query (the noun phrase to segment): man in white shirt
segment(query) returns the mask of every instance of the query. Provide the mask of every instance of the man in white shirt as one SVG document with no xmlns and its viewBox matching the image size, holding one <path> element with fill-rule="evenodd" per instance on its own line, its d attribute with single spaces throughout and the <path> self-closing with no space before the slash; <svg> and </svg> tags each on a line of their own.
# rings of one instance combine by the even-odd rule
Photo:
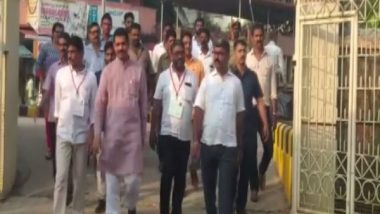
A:
<svg viewBox="0 0 380 214">
<path fill-rule="evenodd" d="M 201 42 L 199 38 L 199 31 L 204 28 L 205 28 L 205 22 L 203 18 L 198 17 L 195 21 L 194 24 L 194 34 L 192 44 L 192 53 L 194 57 L 197 57 L 198 55 L 201 51 Z M 211 39 L 209 39 L 208 43 L 208 48 L 211 50 L 213 47 Z M 210 38 L 210 36 L 208 37 Z"/>
<path fill-rule="evenodd" d="M 212 54 L 212 50 L 208 45 L 210 38 L 210 33 L 208 29 L 203 28 L 199 30 L 199 35 L 198 35 L 201 47 L 201 49 L 196 58 L 202 62 L 205 74 L 206 75 L 210 73 L 213 69 L 213 63 L 214 63 Z"/>
<path fill-rule="evenodd" d="M 85 47 L 85 53 L 84 57 L 85 63 L 87 70 L 95 74 L 97 79 L 97 83 L 99 83 L 101 72 L 104 66 L 104 44 L 100 39 L 100 26 L 96 23 L 92 23 L 88 28 L 88 38 L 90 43 Z"/>
<path fill-rule="evenodd" d="M 192 139 L 192 108 L 195 98 L 198 86 L 196 78 L 192 73 L 185 68 L 185 54 L 184 47 L 181 41 L 176 41 L 171 48 L 172 56 L 172 64 L 169 69 L 160 74 L 154 96 L 154 101 L 152 123 L 152 127 L 150 135 L 150 145 L 154 150 L 158 140 L 160 149 L 159 153 L 161 164 L 160 206 L 160 214 L 178 213 L 182 213 L 182 205 L 186 184 L 186 177 L 187 165 L 190 152 L 190 142 Z M 172 195 L 172 208 L 170 212 L 170 197 Z M 174 184 L 173 191 L 171 186 L 174 180 Z"/>
<path fill-rule="evenodd" d="M 253 71 L 257 74 L 262 91 L 264 96 L 264 100 L 267 110 L 267 116 L 270 126 L 272 125 L 272 128 L 276 127 L 277 99 L 277 87 L 276 76 L 274 70 L 274 66 L 271 58 L 265 50 L 263 43 L 264 33 L 264 29 L 263 25 L 259 24 L 253 24 L 251 31 L 251 41 L 254 48 L 247 54 L 246 61 L 247 67 Z M 270 131 L 269 136 L 267 141 L 263 141 L 263 136 L 261 136 L 261 141 L 263 144 L 264 151 L 262 159 L 259 166 L 259 178 L 261 191 L 265 189 L 265 174 L 270 163 L 271 159 L 273 155 L 273 133 L 271 128 Z M 262 122 L 258 129 L 261 130 L 262 127 Z"/>
<path fill-rule="evenodd" d="M 269 33 L 269 41 L 267 45 L 265 46 L 265 50 L 271 58 L 273 62 L 274 66 L 274 69 L 275 73 L 281 75 L 283 83 L 286 83 L 286 71 L 284 67 L 284 63 L 283 52 L 281 48 L 276 44 L 277 39 L 277 35 L 275 31 L 273 31 Z"/>
<path fill-rule="evenodd" d="M 212 72 L 203 79 L 198 92 L 194 106 L 194 119 L 193 123 L 194 131 L 193 158 L 198 158 L 200 155 L 201 165 L 202 177 L 206 207 L 207 214 L 229 214 L 233 213 L 233 204 L 235 197 L 238 167 L 241 157 L 243 124 L 245 107 L 244 104 L 244 96 L 241 82 L 235 75 L 228 70 L 228 61 L 230 54 L 228 41 L 222 40 L 214 44 L 213 53 L 215 68 Z M 218 212 L 215 204 L 216 198 L 216 186 L 218 180 Z"/>
<path fill-rule="evenodd" d="M 93 135 L 94 111 L 97 86 L 95 75 L 87 70 L 83 62 L 84 49 L 82 39 L 74 35 L 70 40 L 68 50 L 68 57 L 69 65 L 62 68 L 57 72 L 55 87 L 55 106 L 54 115 L 58 122 L 57 129 L 57 143 L 56 148 L 57 170 L 54 191 L 54 207 L 53 213 L 58 214 L 64 214 L 66 211 L 66 201 L 67 189 L 70 161 L 72 159 L 73 164 L 72 168 L 73 172 L 74 185 L 73 202 L 73 209 L 75 213 L 83 213 L 84 209 L 85 184 L 87 153 L 87 148 L 92 141 Z"/>
<path fill-rule="evenodd" d="M 165 44 L 164 46 L 164 41 L 161 41 L 161 42 L 155 45 L 152 52 L 152 58 L 151 60 L 155 71 L 157 74 L 158 62 L 159 60 L 162 55 L 166 53 Z M 165 40 L 166 36 L 166 33 L 170 30 L 174 30 L 173 25 L 169 23 L 166 23 L 163 27 L 163 33 L 162 31 L 163 36 L 163 40 Z"/>
</svg>

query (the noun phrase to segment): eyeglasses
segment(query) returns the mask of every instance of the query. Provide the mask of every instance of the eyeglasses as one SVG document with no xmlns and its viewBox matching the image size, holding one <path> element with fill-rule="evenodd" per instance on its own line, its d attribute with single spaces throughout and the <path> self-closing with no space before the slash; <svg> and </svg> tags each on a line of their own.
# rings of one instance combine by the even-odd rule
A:
<svg viewBox="0 0 380 214">
<path fill-rule="evenodd" d="M 99 34 L 101 32 L 98 30 L 93 30 L 95 31 L 90 31 L 90 34 Z"/>
<path fill-rule="evenodd" d="M 216 55 L 220 56 L 221 55 L 226 55 L 226 52 L 220 51 L 213 51 L 213 54 Z"/>
</svg>

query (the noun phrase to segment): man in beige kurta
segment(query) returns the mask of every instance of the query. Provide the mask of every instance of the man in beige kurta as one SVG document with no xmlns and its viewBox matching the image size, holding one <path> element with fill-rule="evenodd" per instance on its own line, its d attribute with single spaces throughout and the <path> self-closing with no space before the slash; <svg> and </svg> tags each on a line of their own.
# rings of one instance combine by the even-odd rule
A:
<svg viewBox="0 0 380 214">
<path fill-rule="evenodd" d="M 140 64 L 130 60 L 128 54 L 128 40 L 127 35 L 124 29 L 118 28 L 114 34 L 114 48 L 117 56 L 115 60 L 105 67 L 100 83 L 96 100 L 95 136 L 95 140 L 93 149 L 95 153 L 101 148 L 100 164 L 106 175 L 106 213 L 120 213 L 120 203 L 119 199 L 120 189 L 120 182 L 124 182 L 126 185 L 127 202 L 128 214 L 132 214 L 136 213 L 136 207 L 143 168 L 143 150 L 145 137 L 147 116 L 147 87 L 145 73 L 142 66 Z M 100 141 L 101 132 L 104 132 L 104 139 L 102 143 Z"/>
</svg>

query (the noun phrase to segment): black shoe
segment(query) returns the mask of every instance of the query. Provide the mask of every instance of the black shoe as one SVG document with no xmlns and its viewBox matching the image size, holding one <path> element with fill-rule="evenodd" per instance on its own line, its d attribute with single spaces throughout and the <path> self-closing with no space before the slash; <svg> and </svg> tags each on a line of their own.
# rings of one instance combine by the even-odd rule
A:
<svg viewBox="0 0 380 214">
<path fill-rule="evenodd" d="M 258 191 L 254 190 L 252 190 L 251 193 L 251 200 L 250 198 L 251 201 L 256 203 L 257 201 L 258 203 Z"/>
<path fill-rule="evenodd" d="M 128 210 L 128 214 L 136 214 L 137 213 L 136 210 Z"/>
<path fill-rule="evenodd" d="M 266 186 L 266 178 L 265 174 L 263 175 L 259 175 L 259 180 L 260 190 L 264 191 Z"/>
<path fill-rule="evenodd" d="M 199 187 L 199 180 L 198 175 L 196 170 L 190 170 L 191 182 L 192 185 L 195 190 L 197 190 Z"/>
<path fill-rule="evenodd" d="M 246 210 L 244 209 L 236 209 L 236 214 L 246 214 Z"/>
<path fill-rule="evenodd" d="M 51 152 L 47 152 L 45 155 L 45 159 L 48 160 L 52 160 L 52 156 Z"/>
<path fill-rule="evenodd" d="M 66 206 L 68 207 L 71 203 L 73 198 L 72 197 L 72 193 L 68 194 L 70 193 L 68 193 L 66 201 Z"/>
<path fill-rule="evenodd" d="M 99 199 L 98 204 L 95 210 L 95 213 L 104 213 L 105 211 L 105 209 L 106 205 L 105 200 L 100 200 Z"/>
</svg>

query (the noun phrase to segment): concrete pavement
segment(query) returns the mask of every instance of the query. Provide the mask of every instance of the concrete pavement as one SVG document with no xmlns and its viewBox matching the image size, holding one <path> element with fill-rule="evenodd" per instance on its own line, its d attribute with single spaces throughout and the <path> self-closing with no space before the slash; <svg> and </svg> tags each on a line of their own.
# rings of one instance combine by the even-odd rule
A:
<svg viewBox="0 0 380 214">
<path fill-rule="evenodd" d="M 19 151 L 18 178 L 13 192 L 7 200 L 0 203 L 0 213 L 9 214 L 46 214 L 51 213 L 52 208 L 53 190 L 53 184 L 51 162 L 44 159 L 45 150 L 43 126 L 44 124 L 42 118 L 35 121 L 30 118 L 19 118 L 19 131 L 20 135 L 19 146 Z M 145 169 L 143 179 L 143 183 L 140 195 L 140 200 L 138 206 L 138 212 L 144 214 L 154 214 L 159 213 L 159 176 L 157 159 L 154 152 L 147 148 L 145 155 Z M 277 213 L 284 214 L 289 213 L 289 207 L 286 202 L 280 181 L 276 174 L 274 167 L 270 167 L 267 177 L 267 189 L 263 192 L 259 194 L 259 203 L 253 203 L 249 202 L 247 209 L 248 213 Z M 198 214 L 205 213 L 204 206 L 202 189 L 195 191 L 191 190 L 190 184 L 183 205 L 183 214 Z M 86 213 L 92 213 L 95 208 L 97 201 L 95 179 L 95 174 L 91 168 L 87 174 Z M 260 146 L 259 151 L 259 155 L 263 152 Z"/>
</svg>

